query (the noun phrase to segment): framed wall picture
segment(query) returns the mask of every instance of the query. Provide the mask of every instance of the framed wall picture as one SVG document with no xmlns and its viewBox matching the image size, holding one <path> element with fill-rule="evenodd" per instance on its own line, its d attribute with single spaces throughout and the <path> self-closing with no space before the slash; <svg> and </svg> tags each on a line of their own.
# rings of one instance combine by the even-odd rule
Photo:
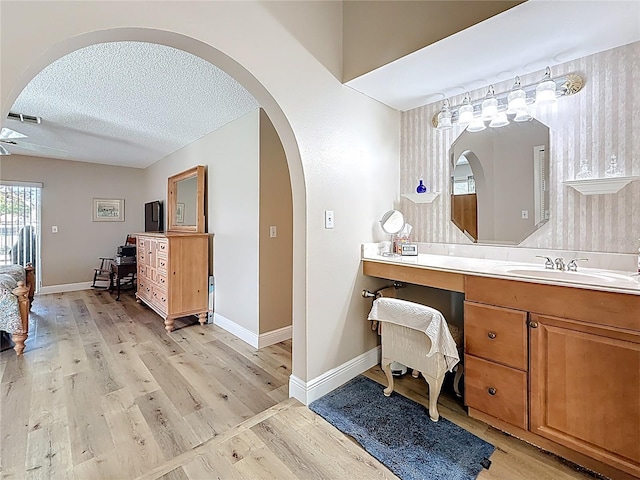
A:
<svg viewBox="0 0 640 480">
<path fill-rule="evenodd" d="M 124 221 L 124 199 L 117 199 L 95 198 L 93 200 L 93 214 L 92 221 L 101 222 L 105 221 L 118 222 Z"/>
<path fill-rule="evenodd" d="M 176 206 L 176 223 L 180 224 L 184 223 L 184 214 L 185 204 L 183 203 L 177 203 Z"/>
</svg>

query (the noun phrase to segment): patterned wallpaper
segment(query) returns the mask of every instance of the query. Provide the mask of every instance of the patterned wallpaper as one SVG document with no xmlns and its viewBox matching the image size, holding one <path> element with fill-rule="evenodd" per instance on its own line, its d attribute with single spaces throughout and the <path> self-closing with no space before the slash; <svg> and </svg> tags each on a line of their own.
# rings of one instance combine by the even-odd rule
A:
<svg viewBox="0 0 640 480">
<path fill-rule="evenodd" d="M 631 44 L 552 67 L 552 76 L 558 76 L 575 72 L 583 76 L 586 84 L 577 95 L 562 98 L 552 107 L 536 112 L 536 118 L 550 127 L 550 220 L 520 244 L 525 247 L 602 252 L 635 253 L 640 245 L 640 181 L 632 182 L 616 194 L 584 196 L 561 182 L 574 179 L 582 157 L 589 161 L 595 176 L 603 177 L 611 155 L 616 154 L 626 176 L 640 176 L 640 42 Z M 428 190 L 442 192 L 432 204 L 415 204 L 402 197 L 397 206 L 414 227 L 412 237 L 416 242 L 471 243 L 450 221 L 449 181 L 450 169 L 447 160 L 449 148 L 462 130 L 458 127 L 442 132 L 436 131 L 431 124 L 432 115 L 441 107 L 441 102 L 401 113 L 401 156 L 400 193 L 414 192 L 419 178 L 423 178 Z M 523 84 L 533 83 L 543 76 L 543 70 L 535 74 L 522 76 Z M 496 91 L 508 90 L 513 85 L 513 78 L 495 85 Z M 487 88 L 471 91 L 472 100 L 483 97 Z M 463 94 L 450 100 L 454 104 L 460 104 L 463 98 Z"/>
</svg>

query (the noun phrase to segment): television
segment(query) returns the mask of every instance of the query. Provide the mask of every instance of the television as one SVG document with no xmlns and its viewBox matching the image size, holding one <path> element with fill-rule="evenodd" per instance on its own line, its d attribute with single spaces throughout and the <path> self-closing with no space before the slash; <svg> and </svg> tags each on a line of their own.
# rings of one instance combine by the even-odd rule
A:
<svg viewBox="0 0 640 480">
<path fill-rule="evenodd" d="M 163 232 L 163 216 L 162 201 L 153 201 L 145 204 L 145 232 Z"/>
</svg>

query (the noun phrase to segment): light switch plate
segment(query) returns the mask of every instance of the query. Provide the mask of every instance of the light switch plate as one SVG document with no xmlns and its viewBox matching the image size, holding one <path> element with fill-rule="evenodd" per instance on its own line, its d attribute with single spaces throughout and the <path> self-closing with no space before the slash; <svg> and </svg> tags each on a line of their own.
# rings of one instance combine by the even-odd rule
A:
<svg viewBox="0 0 640 480">
<path fill-rule="evenodd" d="M 333 229 L 334 227 L 334 211 L 329 210 L 325 210 L 325 229 Z"/>
<path fill-rule="evenodd" d="M 277 227 L 275 226 L 270 226 L 269 228 L 269 232 L 270 238 L 276 238 L 277 236 Z"/>
<path fill-rule="evenodd" d="M 58 233 L 58 226 L 55 226 L 55 225 L 51 227 L 51 232 L 54 233 Z"/>
</svg>

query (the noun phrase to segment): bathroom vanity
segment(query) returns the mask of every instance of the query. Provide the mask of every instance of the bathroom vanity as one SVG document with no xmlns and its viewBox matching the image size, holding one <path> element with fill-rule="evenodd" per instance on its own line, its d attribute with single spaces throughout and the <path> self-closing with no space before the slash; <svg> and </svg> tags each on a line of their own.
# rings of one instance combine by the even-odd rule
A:
<svg viewBox="0 0 640 480">
<path fill-rule="evenodd" d="M 575 272 L 547 270 L 543 265 L 439 255 L 422 254 L 417 257 L 385 257 L 364 252 L 363 271 L 365 275 L 464 293 L 464 332 L 465 404 L 470 415 L 506 432 L 612 478 L 640 478 L 640 280 L 625 273 L 582 268 Z"/>
</svg>

